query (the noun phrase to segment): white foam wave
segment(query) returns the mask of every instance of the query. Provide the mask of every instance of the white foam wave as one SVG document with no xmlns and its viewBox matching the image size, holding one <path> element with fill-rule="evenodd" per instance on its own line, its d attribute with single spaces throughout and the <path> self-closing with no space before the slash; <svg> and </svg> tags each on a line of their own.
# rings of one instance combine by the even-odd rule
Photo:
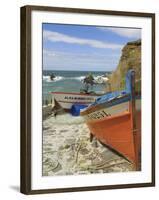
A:
<svg viewBox="0 0 159 200">
<path fill-rule="evenodd" d="M 43 80 L 47 80 L 50 79 L 50 76 L 44 76 L 43 74 Z"/>
<path fill-rule="evenodd" d="M 94 78 L 94 82 L 98 84 L 106 83 L 108 80 L 108 78 L 103 76 L 95 75 L 97 76 L 93 76 Z M 78 81 L 83 81 L 86 76 L 80 76 L 78 77 L 71 77 L 71 79 L 80 80 Z"/>
<path fill-rule="evenodd" d="M 107 77 L 96 75 L 98 76 L 93 76 L 94 78 L 94 82 L 98 84 L 106 83 L 108 80 L 108 78 Z M 77 77 L 71 77 L 71 79 L 75 79 L 81 81 L 83 81 L 85 77 L 86 76 L 81 76 Z"/>
<path fill-rule="evenodd" d="M 45 80 L 47 82 L 56 82 L 61 80 L 65 78 L 61 76 L 57 76 L 52 80 L 51 81 L 50 76 L 43 76 L 43 80 Z"/>
<path fill-rule="evenodd" d="M 101 76 L 97 76 L 95 77 L 94 78 L 94 82 L 98 84 L 106 83 L 108 80 L 108 78 L 106 77 Z"/>
<path fill-rule="evenodd" d="M 68 79 L 77 80 L 83 82 L 83 81 L 85 77 L 86 76 L 71 77 L 56 76 L 52 81 L 50 78 L 50 76 L 43 76 L 43 80 L 47 82 L 56 82 L 64 79 Z M 108 80 L 108 78 L 106 77 L 101 76 L 97 75 L 99 76 L 94 76 L 94 82 L 98 84 L 106 83 Z"/>
<path fill-rule="evenodd" d="M 77 80 L 82 81 L 84 80 L 85 76 L 81 76 L 77 77 L 70 77 L 67 79 L 73 79 Z"/>
</svg>

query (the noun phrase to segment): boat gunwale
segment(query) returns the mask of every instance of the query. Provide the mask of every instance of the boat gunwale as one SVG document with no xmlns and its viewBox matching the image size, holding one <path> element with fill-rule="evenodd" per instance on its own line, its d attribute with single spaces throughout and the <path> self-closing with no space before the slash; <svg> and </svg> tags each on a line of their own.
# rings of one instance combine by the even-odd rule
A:
<svg viewBox="0 0 159 200">
<path fill-rule="evenodd" d="M 89 94 L 83 93 L 77 92 L 79 93 L 71 92 L 50 92 L 50 94 L 62 94 L 75 95 L 89 96 L 101 96 L 105 94 L 95 94 L 97 93 L 93 94 Z"/>
<path fill-rule="evenodd" d="M 116 98 L 110 101 L 107 101 L 103 103 L 97 104 L 93 106 L 88 107 L 86 110 L 81 111 L 81 114 L 80 112 L 81 116 L 83 116 L 89 114 L 103 108 L 106 108 L 111 107 L 115 105 L 119 104 L 119 100 L 120 101 L 123 100 L 120 104 L 122 103 L 128 102 L 130 100 L 130 96 L 129 95 L 125 96 L 124 96 L 119 99 L 118 97 L 118 99 Z"/>
<path fill-rule="evenodd" d="M 82 102 L 78 101 L 80 102 L 72 101 L 60 101 L 62 100 L 58 101 L 58 102 L 63 103 L 68 103 L 72 104 L 70 103 L 75 104 L 91 104 L 93 102 L 88 102 L 82 101 L 84 102 L 80 101 Z"/>
<path fill-rule="evenodd" d="M 125 103 L 131 100 L 131 99 L 130 95 L 126 95 L 124 96 L 123 96 L 119 98 L 115 98 L 110 101 L 107 101 L 103 103 L 97 104 L 93 106 L 93 105 L 89 107 L 85 110 L 81 111 L 80 114 L 82 116 L 84 116 L 91 113 L 103 108 L 107 108 L 112 107 L 119 104 Z M 141 95 L 136 95 L 136 99 L 141 99 Z"/>
</svg>

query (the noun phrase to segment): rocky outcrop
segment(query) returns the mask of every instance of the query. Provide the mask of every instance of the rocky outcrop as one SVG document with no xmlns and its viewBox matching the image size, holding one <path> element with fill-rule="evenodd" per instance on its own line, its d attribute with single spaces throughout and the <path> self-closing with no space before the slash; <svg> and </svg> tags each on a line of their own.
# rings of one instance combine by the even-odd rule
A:
<svg viewBox="0 0 159 200">
<path fill-rule="evenodd" d="M 126 44 L 122 50 L 122 54 L 118 65 L 117 68 L 112 74 L 109 78 L 109 90 L 113 91 L 115 90 L 119 90 L 125 88 L 125 76 L 128 70 L 130 69 L 134 69 L 136 73 L 136 81 L 138 84 L 139 82 L 138 87 L 140 87 L 139 85 L 141 81 L 141 40 L 136 40 L 138 41 L 129 42 Z"/>
</svg>

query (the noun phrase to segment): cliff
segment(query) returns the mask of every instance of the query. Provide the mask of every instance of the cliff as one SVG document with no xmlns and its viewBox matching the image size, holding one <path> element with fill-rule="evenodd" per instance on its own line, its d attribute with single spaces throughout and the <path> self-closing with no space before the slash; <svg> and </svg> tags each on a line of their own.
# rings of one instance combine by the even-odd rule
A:
<svg viewBox="0 0 159 200">
<path fill-rule="evenodd" d="M 130 69 L 134 69 L 136 73 L 135 72 L 136 85 L 136 89 L 139 90 L 141 89 L 141 40 L 136 40 L 138 41 L 129 42 L 124 46 L 122 50 L 122 54 L 118 65 L 116 69 L 109 78 L 109 89 L 107 87 L 107 90 L 111 90 L 111 91 L 118 90 L 125 88 L 125 76 L 128 70 Z"/>
</svg>

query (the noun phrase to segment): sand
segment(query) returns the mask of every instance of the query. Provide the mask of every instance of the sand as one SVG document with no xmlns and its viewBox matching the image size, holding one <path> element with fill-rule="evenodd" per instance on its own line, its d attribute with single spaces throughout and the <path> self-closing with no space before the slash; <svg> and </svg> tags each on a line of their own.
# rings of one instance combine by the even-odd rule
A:
<svg viewBox="0 0 159 200">
<path fill-rule="evenodd" d="M 113 152 L 109 149 L 104 146 L 94 138 L 92 142 L 90 142 L 90 137 L 89 130 L 82 117 L 74 117 L 67 113 L 56 116 L 57 117 L 51 116 L 43 121 L 43 176 L 66 175 L 88 174 L 95 173 L 123 172 L 126 172 L 134 170 L 132 164 L 122 157 Z"/>
</svg>

